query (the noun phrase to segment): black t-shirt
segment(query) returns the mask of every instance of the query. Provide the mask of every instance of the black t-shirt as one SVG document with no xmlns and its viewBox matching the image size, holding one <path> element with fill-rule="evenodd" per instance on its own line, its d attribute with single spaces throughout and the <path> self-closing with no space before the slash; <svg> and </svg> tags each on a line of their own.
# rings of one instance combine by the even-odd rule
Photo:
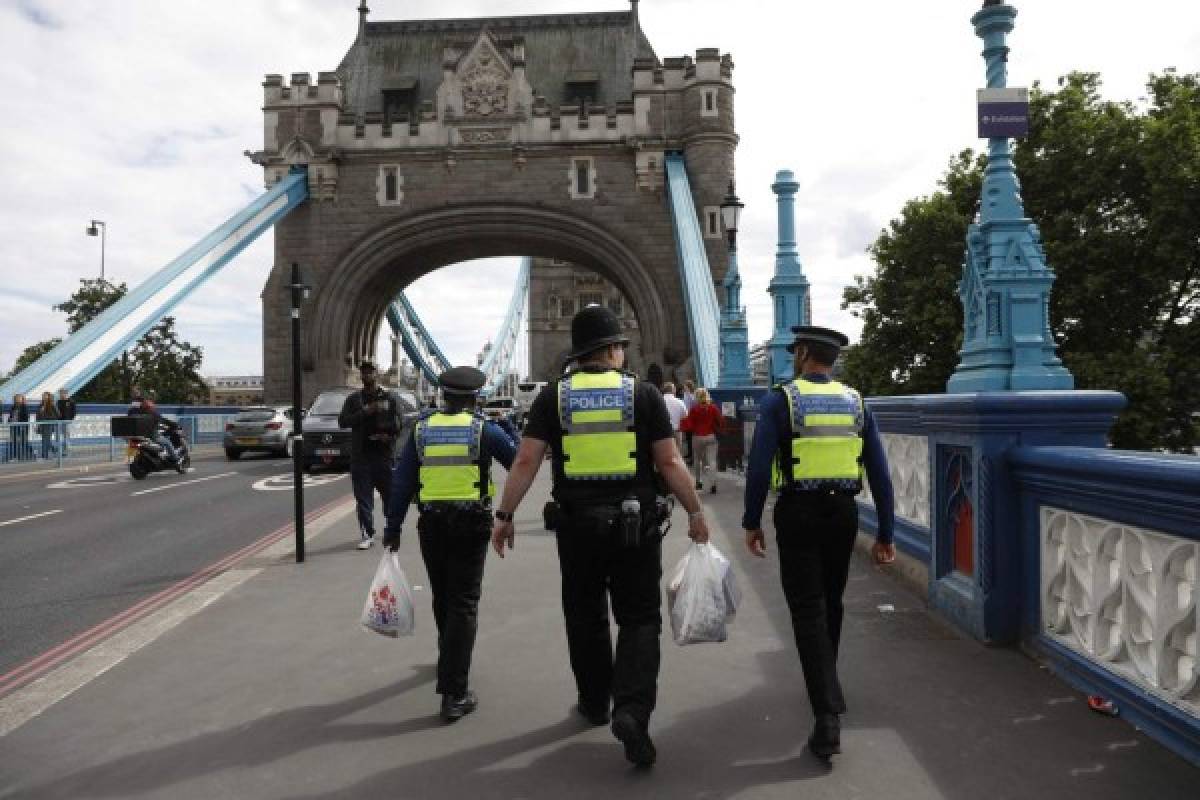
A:
<svg viewBox="0 0 1200 800">
<path fill-rule="evenodd" d="M 551 448 L 553 455 L 554 498 L 563 504 L 617 503 L 633 489 L 639 494 L 645 495 L 658 489 L 660 480 L 653 466 L 652 446 L 654 442 L 673 438 L 673 431 L 668 413 L 660 391 L 651 384 L 639 381 L 635 387 L 634 408 L 637 471 L 633 480 L 567 480 L 563 471 L 562 441 L 563 433 L 558 411 L 558 380 L 547 385 L 539 394 L 531 406 L 523 436 L 546 442 Z M 598 372 L 608 371 L 603 368 L 586 369 L 583 371 Z"/>
</svg>

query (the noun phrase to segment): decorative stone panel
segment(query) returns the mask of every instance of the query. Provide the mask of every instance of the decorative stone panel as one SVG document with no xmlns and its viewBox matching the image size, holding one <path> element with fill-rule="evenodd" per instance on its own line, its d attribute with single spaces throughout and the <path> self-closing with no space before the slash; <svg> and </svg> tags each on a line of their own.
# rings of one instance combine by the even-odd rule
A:
<svg viewBox="0 0 1200 800">
<path fill-rule="evenodd" d="M 927 436 L 884 433 L 880 435 L 888 461 L 889 472 L 893 485 L 896 515 L 905 519 L 911 523 L 929 529 L 930 523 L 929 445 Z M 858 499 L 866 504 L 873 504 L 873 498 L 866 486 Z"/>
<path fill-rule="evenodd" d="M 1046 635 L 1103 668 L 1200 716 L 1200 692 L 1197 665 L 1200 654 L 1197 599 L 1200 595 L 1200 542 L 1048 506 L 1040 507 L 1041 574 L 1041 617 Z"/>
</svg>

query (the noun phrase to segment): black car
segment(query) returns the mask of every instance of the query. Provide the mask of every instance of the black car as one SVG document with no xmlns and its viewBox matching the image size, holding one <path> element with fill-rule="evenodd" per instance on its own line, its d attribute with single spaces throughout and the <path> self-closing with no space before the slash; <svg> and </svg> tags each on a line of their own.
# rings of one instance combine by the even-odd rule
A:
<svg viewBox="0 0 1200 800">
<path fill-rule="evenodd" d="M 318 467 L 349 467 L 351 455 L 351 430 L 338 426 L 338 418 L 347 397 L 360 389 L 352 387 L 340 387 L 327 390 L 318 395 L 306 413 L 303 422 L 305 468 L 310 471 Z M 402 435 L 410 431 L 417 417 L 418 409 L 415 396 L 406 390 L 386 389 L 395 397 L 403 426 Z"/>
</svg>

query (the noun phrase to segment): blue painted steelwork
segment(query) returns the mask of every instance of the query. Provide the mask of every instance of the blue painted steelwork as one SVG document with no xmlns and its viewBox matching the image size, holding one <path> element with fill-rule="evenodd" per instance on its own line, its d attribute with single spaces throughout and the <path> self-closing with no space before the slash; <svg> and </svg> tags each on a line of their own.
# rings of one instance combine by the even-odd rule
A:
<svg viewBox="0 0 1200 800">
<path fill-rule="evenodd" d="M 1055 344 L 1049 323 L 1049 297 L 1055 274 L 1046 263 L 1039 229 L 1026 217 L 1008 138 L 989 139 L 989 158 L 983 182 L 979 220 L 968 228 L 967 254 L 958 291 L 964 310 L 964 334 L 959 365 L 947 384 L 947 392 L 962 392 L 1073 388 L 1074 380 L 1055 353 Z M 971 17 L 977 35 L 984 40 L 988 89 L 1006 88 L 1007 34 L 1013 30 L 1016 11 L 1011 5 L 988 5 Z"/>
<path fill-rule="evenodd" d="M 486 397 L 494 393 L 510 372 L 519 342 L 528 303 L 532 259 L 527 257 L 522 260 L 512 295 L 504 320 L 480 369 L 486 374 L 487 380 L 481 394 Z"/>
<path fill-rule="evenodd" d="M 444 371 L 450 368 L 449 362 L 430 335 L 402 291 L 388 307 L 386 315 L 393 332 L 400 335 L 402 347 L 414 365 L 421 373 L 431 386 L 436 386 L 438 377 Z"/>
<path fill-rule="evenodd" d="M 671 152 L 665 159 L 668 192 L 686 311 L 690 327 L 694 366 L 698 383 L 703 386 L 716 386 L 719 379 L 719 365 L 720 343 L 719 322 L 721 313 L 705 248 L 702 230 L 697 216 L 683 155 Z"/>
<path fill-rule="evenodd" d="M 743 387 L 752 385 L 749 358 L 749 345 L 746 312 L 740 301 L 742 282 L 739 275 L 736 249 L 731 246 L 729 266 L 723 283 L 725 291 L 725 303 L 720 320 L 720 371 L 718 387 L 723 388 Z"/>
<path fill-rule="evenodd" d="M 772 188 L 777 197 L 778 223 L 778 246 L 775 264 L 775 274 L 767 289 L 773 298 L 774 333 L 768 343 L 769 384 L 774 385 L 794 378 L 793 358 L 786 348 L 794 341 L 791 327 L 810 324 L 809 283 L 804 275 L 797 250 L 794 214 L 794 197 L 799 187 L 791 170 L 779 170 Z"/>
<path fill-rule="evenodd" d="M 56 391 L 63 387 L 73 393 L 85 385 L 121 353 L 153 327 L 180 302 L 264 232 L 308 198 L 307 172 L 299 166 L 263 195 L 228 220 L 27 368 L 0 386 L 0 396 L 7 397 L 20 393 L 35 397 L 43 391 Z"/>
</svg>

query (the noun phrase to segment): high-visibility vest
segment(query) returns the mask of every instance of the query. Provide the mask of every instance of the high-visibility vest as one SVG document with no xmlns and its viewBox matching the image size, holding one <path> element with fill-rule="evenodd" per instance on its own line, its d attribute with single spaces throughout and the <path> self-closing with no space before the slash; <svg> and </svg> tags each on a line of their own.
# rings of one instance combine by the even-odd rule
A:
<svg viewBox="0 0 1200 800">
<path fill-rule="evenodd" d="M 782 385 L 788 404 L 791 433 L 790 448 L 790 488 L 803 490 L 820 489 L 840 489 L 860 491 L 862 487 L 862 457 L 865 414 L 862 398 L 857 391 L 838 382 L 818 383 L 798 378 Z M 783 480 L 787 481 L 787 470 L 785 465 Z"/>
<path fill-rule="evenodd" d="M 477 501 L 494 494 L 494 487 L 483 472 L 481 451 L 483 419 L 468 412 L 452 414 L 437 412 L 418 421 L 414 435 L 419 468 L 418 503 Z"/>
<path fill-rule="evenodd" d="M 634 403 L 636 380 L 633 376 L 616 370 L 602 372 L 576 371 L 564 377 L 558 385 L 558 410 L 563 433 L 562 443 L 563 473 L 567 479 L 594 480 L 625 480 L 633 478 L 637 473 Z"/>
</svg>

